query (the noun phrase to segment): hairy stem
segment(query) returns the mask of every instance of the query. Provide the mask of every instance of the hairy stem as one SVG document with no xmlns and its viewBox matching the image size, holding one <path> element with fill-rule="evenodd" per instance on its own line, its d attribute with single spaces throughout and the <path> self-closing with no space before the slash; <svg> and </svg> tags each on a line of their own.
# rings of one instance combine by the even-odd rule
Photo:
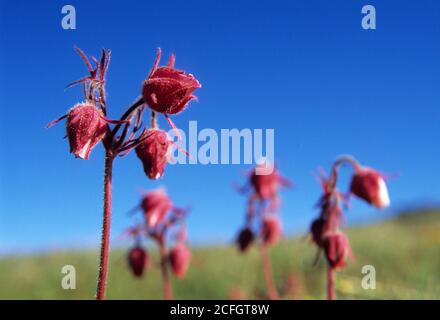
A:
<svg viewBox="0 0 440 320">
<path fill-rule="evenodd" d="M 336 188 L 336 186 L 338 178 L 338 174 L 340 167 L 344 164 L 348 164 L 352 166 L 352 167 L 355 171 L 359 170 L 360 166 L 359 162 L 353 157 L 349 155 L 346 155 L 339 157 L 333 164 L 331 172 L 331 181 L 330 179 L 333 188 Z"/>
<path fill-rule="evenodd" d="M 157 129 L 157 120 L 156 113 L 155 111 L 151 111 L 151 128 L 155 129 L 156 127 Z"/>
<path fill-rule="evenodd" d="M 164 299 L 167 300 L 172 300 L 173 298 L 172 290 L 168 269 L 168 259 L 166 247 L 164 241 L 160 241 L 159 243 L 159 247 L 161 263 L 160 264 L 163 283 L 163 289 Z"/>
<path fill-rule="evenodd" d="M 114 157 L 111 151 L 106 151 L 105 159 L 104 182 L 104 200 L 103 219 L 102 232 L 101 247 L 100 260 L 98 280 L 97 287 L 96 299 L 101 300 L 105 298 L 106 283 L 107 279 L 108 267 L 110 232 L 111 214 L 112 192 L 112 169 Z"/>
<path fill-rule="evenodd" d="M 137 108 L 141 107 L 144 103 L 144 101 L 142 97 L 140 98 L 139 98 L 129 107 L 121 117 L 120 119 L 121 121 L 125 120 L 129 120 L 133 116 L 137 109 Z M 121 123 L 119 123 L 111 130 L 110 139 L 113 139 L 116 135 L 121 126 Z"/>
<path fill-rule="evenodd" d="M 260 247 L 260 251 L 262 259 L 262 263 L 265 281 L 268 297 L 271 300 L 275 300 L 279 299 L 279 297 L 275 284 L 272 271 L 269 254 L 268 253 L 268 249 L 266 245 L 262 244 Z"/>
<path fill-rule="evenodd" d="M 333 300 L 335 299 L 334 286 L 334 269 L 330 266 L 328 266 L 327 274 L 328 278 L 327 290 L 328 300 Z"/>
</svg>

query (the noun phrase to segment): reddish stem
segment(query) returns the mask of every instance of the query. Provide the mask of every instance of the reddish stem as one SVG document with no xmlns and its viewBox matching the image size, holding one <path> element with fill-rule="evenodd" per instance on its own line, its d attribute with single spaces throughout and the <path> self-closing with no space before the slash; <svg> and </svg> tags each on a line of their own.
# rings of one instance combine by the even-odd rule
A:
<svg viewBox="0 0 440 320">
<path fill-rule="evenodd" d="M 172 289 L 169 276 L 168 269 L 168 263 L 167 265 L 168 259 L 167 252 L 165 244 L 163 241 L 159 241 L 159 247 L 161 263 L 160 262 L 163 285 L 163 289 L 164 299 L 167 300 L 172 300 L 173 298 Z"/>
<path fill-rule="evenodd" d="M 157 128 L 157 122 L 156 113 L 157 112 L 153 111 L 151 113 L 151 128 L 153 129 Z"/>
<path fill-rule="evenodd" d="M 328 266 L 328 270 L 327 274 L 328 278 L 328 284 L 327 288 L 328 296 L 328 300 L 333 300 L 335 299 L 334 286 L 334 269 L 330 266 Z"/>
<path fill-rule="evenodd" d="M 265 281 L 268 297 L 271 300 L 275 300 L 279 299 L 279 297 L 275 284 L 272 271 L 269 254 L 268 253 L 268 249 L 266 245 L 262 244 L 260 247 L 260 251 L 262 259 L 262 263 Z"/>
<path fill-rule="evenodd" d="M 330 182 L 332 189 L 335 189 L 336 187 L 337 182 L 338 178 L 338 174 L 340 167 L 344 164 L 348 164 L 352 166 L 355 172 L 359 170 L 360 168 L 360 164 L 354 157 L 346 155 L 348 156 L 342 156 L 337 159 L 336 160 L 333 164 L 330 178 Z"/>
<path fill-rule="evenodd" d="M 104 198 L 103 221 L 102 232 L 101 249 L 99 271 L 97 287 L 96 300 L 103 300 L 105 296 L 106 285 L 108 269 L 108 265 L 110 238 L 111 207 L 112 199 L 112 169 L 114 157 L 110 151 L 106 151 L 105 160 L 104 183 Z"/>
</svg>

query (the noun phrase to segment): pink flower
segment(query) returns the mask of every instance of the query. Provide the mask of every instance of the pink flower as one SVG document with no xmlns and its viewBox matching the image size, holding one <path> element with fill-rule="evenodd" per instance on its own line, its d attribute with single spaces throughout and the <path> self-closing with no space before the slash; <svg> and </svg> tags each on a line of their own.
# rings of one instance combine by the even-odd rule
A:
<svg viewBox="0 0 440 320">
<path fill-rule="evenodd" d="M 281 236 L 282 229 L 280 220 L 276 217 L 274 216 L 270 216 L 272 217 L 265 217 L 262 222 L 262 228 L 261 233 L 264 244 L 271 245 L 272 245 L 276 244 L 279 240 Z"/>
<path fill-rule="evenodd" d="M 279 186 L 283 186 L 287 187 L 291 185 L 291 183 L 281 176 L 274 167 L 270 174 L 257 174 L 257 167 L 251 171 L 250 182 L 252 187 L 254 188 L 255 192 L 260 200 L 264 200 L 273 199 L 277 198 L 277 194 L 278 192 Z"/>
<path fill-rule="evenodd" d="M 166 166 L 168 158 L 172 143 L 168 138 L 167 134 L 165 131 L 153 128 L 145 131 L 144 136 L 139 138 L 144 140 L 137 146 L 135 150 L 138 157 L 142 162 L 145 173 L 150 179 L 157 179 L 162 176 Z"/>
<path fill-rule="evenodd" d="M 200 84 L 194 76 L 185 72 L 174 68 L 174 55 L 171 55 L 168 65 L 158 68 L 158 64 L 160 59 L 161 51 L 159 50 L 157 55 L 155 64 L 149 76 L 144 82 L 142 88 L 142 95 L 144 100 L 149 106 L 154 111 L 165 114 L 176 114 L 184 110 L 189 102 L 197 97 L 191 94 L 202 85 Z"/>
<path fill-rule="evenodd" d="M 75 105 L 67 114 L 67 134 L 70 145 L 70 152 L 74 154 L 77 157 L 84 159 L 88 159 L 92 148 L 94 147 L 101 141 L 105 134 L 107 129 L 107 123 L 101 112 L 96 106 L 86 103 Z"/>
<path fill-rule="evenodd" d="M 184 243 L 178 243 L 170 252 L 169 257 L 169 261 L 171 265 L 172 270 L 174 274 L 177 278 L 181 278 L 185 276 L 189 266 L 191 258 L 191 254 L 189 250 Z"/>
<path fill-rule="evenodd" d="M 327 228 L 325 227 L 328 227 L 324 219 L 320 218 L 316 218 L 312 223 L 310 230 L 312 237 L 313 242 L 319 247 L 323 247 L 323 241 L 325 233 Z"/>
<path fill-rule="evenodd" d="M 323 243 L 324 245 L 324 251 L 328 262 L 331 268 L 338 270 L 342 269 L 346 266 L 346 262 L 348 258 L 351 254 L 351 249 L 347 237 L 341 232 L 334 232 L 336 233 L 328 234 L 325 238 Z"/>
<path fill-rule="evenodd" d="M 254 240 L 254 235 L 251 229 L 247 227 L 243 229 L 242 229 L 239 234 L 237 238 L 236 242 L 240 251 L 244 253 L 245 252 L 246 252 L 253 242 Z"/>
<path fill-rule="evenodd" d="M 67 114 L 54 121 L 47 125 L 47 129 L 67 117 L 66 129 L 70 147 L 70 152 L 74 154 L 76 158 L 88 159 L 91 151 L 103 138 L 107 131 L 107 122 L 113 122 L 105 118 L 100 110 L 94 105 L 90 103 L 79 103 L 70 109 Z"/>
<path fill-rule="evenodd" d="M 149 256 L 146 250 L 145 250 L 140 246 L 136 246 L 131 249 L 130 250 L 128 254 L 128 261 L 130 268 L 132 271 L 135 277 L 141 277 L 143 274 L 145 269 L 148 265 L 149 261 Z"/>
<path fill-rule="evenodd" d="M 148 227 L 154 227 L 163 221 L 166 215 L 173 207 L 171 199 L 170 199 L 163 189 L 159 189 L 150 192 L 145 195 L 142 200 L 141 205 Z"/>
<path fill-rule="evenodd" d="M 390 205 L 390 201 L 388 192 L 387 187 L 384 180 L 382 175 L 378 172 L 372 169 L 359 167 L 356 171 L 352 178 L 351 182 L 350 191 L 356 196 L 364 200 L 370 204 L 378 208 L 384 208 Z"/>
</svg>

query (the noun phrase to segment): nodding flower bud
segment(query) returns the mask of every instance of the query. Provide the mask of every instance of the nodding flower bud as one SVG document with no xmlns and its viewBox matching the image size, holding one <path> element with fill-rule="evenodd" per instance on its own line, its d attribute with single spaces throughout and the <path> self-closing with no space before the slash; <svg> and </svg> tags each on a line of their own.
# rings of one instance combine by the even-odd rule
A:
<svg viewBox="0 0 440 320">
<path fill-rule="evenodd" d="M 135 149 L 137 156 L 142 162 L 145 174 L 151 179 L 159 179 L 163 174 L 168 158 L 172 143 L 168 138 L 167 133 L 162 130 L 153 128 L 145 131 L 141 137 L 142 141 Z"/>
<path fill-rule="evenodd" d="M 277 193 L 279 188 L 279 186 L 283 186 L 287 187 L 291 185 L 291 183 L 279 174 L 274 166 L 269 174 L 257 174 L 258 167 L 251 172 L 250 183 L 259 199 L 262 200 L 273 199 L 277 197 Z M 259 167 L 264 166 L 265 165 L 259 165 Z"/>
<path fill-rule="evenodd" d="M 191 258 L 191 254 L 189 250 L 184 243 L 179 243 L 169 252 L 169 261 L 174 275 L 178 278 L 184 277 L 188 269 L 190 262 Z"/>
<path fill-rule="evenodd" d="M 375 207 L 382 209 L 390 205 L 390 201 L 388 191 L 383 176 L 378 172 L 372 169 L 368 168 L 364 168 L 360 167 L 356 171 L 352 177 L 350 189 L 351 193 L 360 198 L 364 200 Z"/>
<path fill-rule="evenodd" d="M 144 271 L 148 265 L 149 261 L 149 256 L 147 251 L 145 250 L 140 246 L 136 246 L 131 249 L 130 250 L 128 254 L 128 260 L 129 266 L 132 272 L 135 277 L 140 277 L 143 275 Z"/>
<path fill-rule="evenodd" d="M 144 100 L 153 111 L 165 114 L 175 114 L 184 110 L 190 101 L 197 98 L 192 93 L 201 86 L 197 79 L 192 74 L 188 74 L 183 71 L 174 68 L 174 55 L 171 56 L 168 66 L 157 68 L 160 58 L 160 50 L 159 50 L 156 58 L 156 62 L 149 76 L 144 82 L 142 88 L 142 95 Z"/>
<path fill-rule="evenodd" d="M 246 227 L 245 226 L 240 232 L 236 240 L 236 242 L 241 253 L 242 252 L 243 253 L 247 251 L 252 244 L 254 240 L 254 234 L 250 228 Z"/>
<path fill-rule="evenodd" d="M 146 221 L 148 227 L 154 227 L 164 220 L 166 215 L 172 208 L 172 202 L 164 190 L 158 189 L 145 194 L 141 202 L 141 209 L 143 210 Z"/>
<path fill-rule="evenodd" d="M 348 258 L 351 254 L 351 249 L 347 237 L 341 232 L 336 232 L 327 235 L 324 240 L 323 245 L 324 251 L 328 262 L 331 268 L 338 270 L 342 269 L 346 266 L 346 262 Z"/>
<path fill-rule="evenodd" d="M 281 236 L 282 229 L 281 228 L 281 224 L 280 220 L 276 217 L 274 216 L 270 216 L 272 217 L 265 217 L 262 222 L 262 228 L 261 233 L 262 239 L 264 244 L 271 245 L 272 245 L 276 244 L 279 240 Z"/>
<path fill-rule="evenodd" d="M 105 134 L 107 129 L 107 123 L 102 113 L 95 105 L 88 103 L 81 103 L 76 105 L 67 112 L 67 124 L 66 122 L 67 135 L 70 146 L 70 152 L 74 154 L 77 157 L 83 159 L 88 159 L 92 148 L 94 147 L 101 141 Z"/>
<path fill-rule="evenodd" d="M 310 230 L 312 237 L 312 241 L 319 247 L 323 247 L 324 244 L 323 241 L 326 230 L 326 225 L 325 220 L 321 218 L 318 218 L 313 221 L 311 225 Z"/>
</svg>

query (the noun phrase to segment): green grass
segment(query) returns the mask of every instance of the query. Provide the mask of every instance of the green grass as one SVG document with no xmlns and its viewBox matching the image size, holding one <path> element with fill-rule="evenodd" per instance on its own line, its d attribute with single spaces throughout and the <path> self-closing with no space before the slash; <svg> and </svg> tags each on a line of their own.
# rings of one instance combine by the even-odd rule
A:
<svg viewBox="0 0 440 320">
<path fill-rule="evenodd" d="M 348 233 L 356 258 L 355 262 L 349 264 L 348 268 L 337 274 L 336 292 L 339 299 L 440 299 L 440 212 L 432 211 L 417 214 L 405 215 L 383 223 L 350 229 Z M 97 252 L 78 252 L 72 251 L 25 257 L 7 257 L 0 259 L 0 299 L 91 299 L 94 295 L 98 257 Z M 252 299 L 264 297 L 264 286 L 259 254 L 256 248 L 245 255 L 238 254 L 234 247 L 215 247 L 193 248 L 193 261 L 186 278 L 181 280 L 173 280 L 175 298 L 184 299 L 227 299 L 232 291 L 239 292 L 246 298 Z M 325 264 L 322 258 L 315 268 L 312 264 L 316 251 L 307 239 L 300 238 L 285 241 L 271 250 L 272 263 L 277 284 L 286 299 L 325 299 Z M 162 299 L 161 279 L 157 265 L 152 265 L 143 279 L 133 279 L 126 266 L 125 251 L 117 250 L 111 253 L 110 273 L 107 296 L 111 299 Z M 60 269 L 67 264 L 75 266 L 77 275 L 77 290 L 63 290 L 60 283 L 63 276 Z M 376 267 L 377 290 L 365 290 L 361 288 L 362 266 L 367 264 Z M 157 261 L 155 254 L 153 260 Z"/>
</svg>

